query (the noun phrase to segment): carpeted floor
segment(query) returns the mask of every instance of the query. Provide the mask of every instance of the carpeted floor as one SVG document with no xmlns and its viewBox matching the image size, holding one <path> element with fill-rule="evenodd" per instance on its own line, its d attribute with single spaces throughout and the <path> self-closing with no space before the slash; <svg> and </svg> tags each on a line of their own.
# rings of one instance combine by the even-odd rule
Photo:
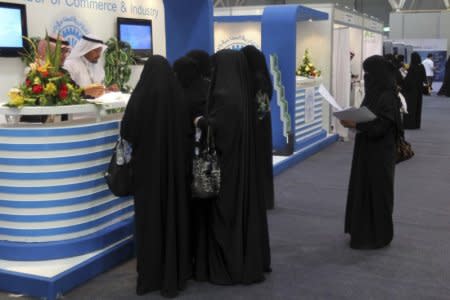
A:
<svg viewBox="0 0 450 300">
<path fill-rule="evenodd" d="M 414 158 L 397 166 L 394 216 L 395 236 L 390 247 L 380 250 L 359 251 L 348 248 L 349 238 L 343 232 L 344 213 L 353 142 L 339 142 L 295 166 L 276 177 L 276 208 L 269 213 L 273 271 L 263 283 L 247 286 L 219 286 L 191 281 L 186 290 L 180 294 L 179 299 L 382 299 L 450 299 L 450 132 L 450 98 L 434 97 L 425 97 L 421 130 L 407 131 L 407 140 L 411 142 L 416 153 Z M 64 295 L 64 299 L 162 299 L 157 292 L 141 297 L 135 296 L 135 260 L 132 260 L 92 280 Z M 6 293 L 0 293 L 0 299 L 10 299 Z"/>
</svg>

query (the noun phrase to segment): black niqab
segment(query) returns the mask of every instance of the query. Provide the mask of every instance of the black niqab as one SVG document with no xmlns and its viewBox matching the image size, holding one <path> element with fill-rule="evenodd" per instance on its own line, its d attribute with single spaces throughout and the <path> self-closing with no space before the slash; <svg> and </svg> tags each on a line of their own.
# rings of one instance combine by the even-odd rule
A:
<svg viewBox="0 0 450 300">
<path fill-rule="evenodd" d="M 199 66 L 199 68 L 201 75 L 205 78 L 210 78 L 211 76 L 212 68 L 210 55 L 205 51 L 201 50 L 191 50 L 185 55 L 195 60 Z"/>
</svg>

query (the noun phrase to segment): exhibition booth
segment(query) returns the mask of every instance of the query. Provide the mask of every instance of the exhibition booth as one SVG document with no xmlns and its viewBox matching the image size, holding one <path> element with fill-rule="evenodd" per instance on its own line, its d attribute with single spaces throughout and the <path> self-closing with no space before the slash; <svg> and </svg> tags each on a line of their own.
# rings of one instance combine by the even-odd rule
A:
<svg viewBox="0 0 450 300">
<path fill-rule="evenodd" d="M 77 105 L 48 106 L 0 107 L 0 290 L 50 299 L 55 299 L 74 287 L 134 256 L 133 237 L 133 220 L 134 210 L 132 197 L 116 197 L 109 191 L 103 176 L 112 154 L 112 148 L 117 140 L 121 113 L 114 113 L 125 108 L 129 95 L 117 93 L 113 99 Z M 28 1 L 17 12 L 19 29 L 30 37 L 44 37 L 46 32 L 53 34 L 61 33 L 72 45 L 86 33 L 93 33 L 105 41 L 111 37 L 126 38 L 117 34 L 120 21 L 125 20 L 150 26 L 145 35 L 140 37 L 146 40 L 146 48 L 144 53 L 165 55 L 171 62 L 193 48 L 212 52 L 212 1 L 206 0 L 174 1 L 169 0 L 105 1 L 46 1 L 34 0 Z M 8 45 L 1 44 L 6 40 L 3 35 L 0 39 L 0 103 L 5 104 L 9 90 L 24 81 L 24 65 L 19 57 L 6 52 Z M 56 115 L 69 114 L 69 122 L 25 123 L 18 122 L 21 115 Z M 135 86 L 143 66 L 133 64 L 130 85 Z M 0 16 L 4 18 L 12 6 L 0 6 Z M 18 0 L 7 0 L 13 4 L 23 4 Z"/>
<path fill-rule="evenodd" d="M 267 63 L 274 85 L 274 92 L 271 103 L 273 149 L 274 153 L 274 172 L 278 173 L 289 166 L 315 153 L 324 147 L 337 140 L 337 135 L 330 134 L 330 113 L 329 106 L 318 91 L 321 84 L 329 89 L 331 78 L 331 32 L 326 26 L 329 14 L 301 5 L 275 5 L 269 6 L 238 7 L 215 9 L 214 26 L 215 50 L 226 49 L 239 49 L 250 44 L 262 50 L 266 57 Z M 319 76 L 296 76 L 300 65 L 304 62 L 306 49 L 314 69 L 321 71 Z"/>
<path fill-rule="evenodd" d="M 363 75 L 362 64 L 365 59 L 373 55 L 382 55 L 383 49 L 383 24 L 377 20 L 369 16 L 360 14 L 354 10 L 350 10 L 336 5 L 323 5 L 321 9 L 328 9 L 332 17 L 333 42 L 332 81 L 332 93 L 339 105 L 343 108 L 351 106 L 359 107 L 364 96 Z M 349 130 L 340 125 L 339 121 L 333 117 L 333 126 L 338 134 L 345 140 L 348 139 Z"/>
</svg>

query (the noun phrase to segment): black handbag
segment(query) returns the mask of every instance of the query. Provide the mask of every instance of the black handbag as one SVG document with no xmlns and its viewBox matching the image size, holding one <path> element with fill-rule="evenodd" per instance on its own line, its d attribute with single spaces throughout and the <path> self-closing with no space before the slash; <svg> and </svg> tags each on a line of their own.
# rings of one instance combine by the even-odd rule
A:
<svg viewBox="0 0 450 300">
<path fill-rule="evenodd" d="M 127 162 L 125 153 L 126 151 L 125 146 L 125 142 L 120 138 L 113 149 L 113 154 L 110 161 L 108 168 L 104 175 L 107 184 L 111 192 L 116 196 L 125 196 L 132 195 L 132 170 L 130 162 Z"/>
<path fill-rule="evenodd" d="M 400 137 L 397 143 L 397 154 L 396 163 L 399 163 L 403 161 L 408 160 L 414 156 L 415 154 L 410 143 L 406 141 L 404 137 Z"/>
<path fill-rule="evenodd" d="M 210 126 L 208 124 L 206 139 L 206 148 L 195 154 L 193 160 L 193 178 L 191 186 L 192 197 L 196 198 L 205 199 L 211 198 L 217 196 L 220 190 L 221 174 L 219 162 Z"/>
</svg>

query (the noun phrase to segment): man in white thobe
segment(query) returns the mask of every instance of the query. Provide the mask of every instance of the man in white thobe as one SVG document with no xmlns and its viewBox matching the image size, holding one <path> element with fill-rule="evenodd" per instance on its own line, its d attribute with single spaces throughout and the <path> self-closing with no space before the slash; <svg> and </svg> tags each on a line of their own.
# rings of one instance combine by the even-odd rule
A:
<svg viewBox="0 0 450 300">
<path fill-rule="evenodd" d="M 72 79 L 81 87 L 85 89 L 85 93 L 95 97 L 100 96 L 105 91 L 104 88 L 99 91 L 92 93 L 86 93 L 86 92 L 90 90 L 94 84 L 101 86 L 103 85 L 105 74 L 103 66 L 99 61 L 105 49 L 107 48 L 103 41 L 94 35 L 90 34 L 84 36 L 77 43 L 64 63 L 64 67 L 70 74 Z"/>
</svg>

